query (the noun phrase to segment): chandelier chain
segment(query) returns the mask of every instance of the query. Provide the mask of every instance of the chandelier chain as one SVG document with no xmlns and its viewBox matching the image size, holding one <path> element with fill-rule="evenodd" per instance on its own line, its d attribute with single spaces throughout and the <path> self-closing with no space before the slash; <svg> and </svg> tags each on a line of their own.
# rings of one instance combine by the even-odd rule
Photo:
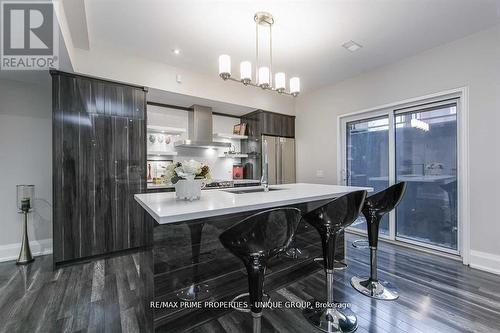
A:
<svg viewBox="0 0 500 333">
<path fill-rule="evenodd" d="M 270 63 L 269 76 L 269 80 L 271 87 L 273 84 L 273 59 L 272 40 L 272 24 L 269 24 L 270 38 Z"/>
<path fill-rule="evenodd" d="M 256 80 L 258 83 L 259 77 L 258 71 L 259 65 L 259 57 L 258 59 L 259 53 L 259 42 L 258 44 L 259 36 L 259 25 L 256 21 L 256 63 L 255 70 Z"/>
</svg>

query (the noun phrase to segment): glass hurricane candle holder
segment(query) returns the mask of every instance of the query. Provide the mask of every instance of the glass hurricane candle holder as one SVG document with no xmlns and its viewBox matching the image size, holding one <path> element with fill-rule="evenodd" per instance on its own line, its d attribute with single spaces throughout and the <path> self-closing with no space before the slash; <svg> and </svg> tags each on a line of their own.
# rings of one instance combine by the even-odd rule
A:
<svg viewBox="0 0 500 333">
<path fill-rule="evenodd" d="M 33 185 L 17 185 L 17 207 L 20 212 L 30 211 L 32 209 L 34 200 L 34 196 L 35 186 Z"/>
</svg>

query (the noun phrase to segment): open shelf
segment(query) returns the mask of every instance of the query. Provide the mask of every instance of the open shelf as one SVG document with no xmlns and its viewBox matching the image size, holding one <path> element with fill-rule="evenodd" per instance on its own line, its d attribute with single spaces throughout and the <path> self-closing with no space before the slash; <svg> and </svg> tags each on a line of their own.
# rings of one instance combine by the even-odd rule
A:
<svg viewBox="0 0 500 333">
<path fill-rule="evenodd" d="M 222 154 L 217 157 L 221 158 L 247 158 L 248 156 L 248 154 Z"/>
<path fill-rule="evenodd" d="M 249 137 L 245 135 L 232 134 L 230 133 L 214 133 L 213 136 L 215 138 L 236 139 L 238 140 L 241 139 L 246 139 Z"/>
<path fill-rule="evenodd" d="M 182 128 L 170 127 L 164 126 L 148 125 L 147 128 L 148 132 L 160 133 L 171 134 L 181 134 L 186 132 L 186 129 Z"/>
<path fill-rule="evenodd" d="M 149 156 L 174 156 L 178 155 L 178 152 L 170 151 L 148 151 L 147 154 Z"/>
</svg>

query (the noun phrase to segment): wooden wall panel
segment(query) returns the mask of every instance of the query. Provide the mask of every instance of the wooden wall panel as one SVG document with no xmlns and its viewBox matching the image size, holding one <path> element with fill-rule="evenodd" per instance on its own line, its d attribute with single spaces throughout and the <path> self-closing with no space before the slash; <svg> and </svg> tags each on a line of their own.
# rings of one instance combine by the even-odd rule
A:
<svg viewBox="0 0 500 333">
<path fill-rule="evenodd" d="M 64 257 L 80 257 L 80 229 L 80 207 L 78 197 L 79 187 L 80 183 L 74 180 L 80 179 L 79 166 L 79 115 L 77 103 L 77 99 L 72 97 L 76 92 L 75 79 L 66 77 L 61 80 L 61 85 L 66 87 L 68 94 L 61 95 L 62 129 L 62 165 L 57 167 L 62 167 L 62 184 L 61 188 L 63 196 L 63 202 L 68 209 L 63 210 L 62 218 L 64 222 L 62 225 L 63 229 L 62 235 L 64 240 L 63 253 Z"/>
<path fill-rule="evenodd" d="M 80 208 L 80 215 L 79 219 L 80 227 L 80 252 L 79 256 L 84 257 L 92 255 L 92 237 L 87 237 L 88 233 L 95 235 L 94 229 L 95 223 L 94 215 L 95 201 L 94 159 L 95 149 L 94 151 L 92 144 L 94 132 L 92 126 L 92 114 L 86 111 L 86 106 L 89 103 L 91 94 L 90 87 L 90 82 L 81 80 L 76 82 L 77 91 L 80 98 L 79 111 L 79 139 L 78 137 L 79 150 L 78 154 L 79 158 L 78 166 L 80 179 L 78 190 L 78 204 Z"/>
<path fill-rule="evenodd" d="M 148 239 L 144 225 L 144 214 L 133 198 L 134 193 L 142 193 L 146 191 L 145 167 L 146 163 L 146 89 L 61 72 L 53 71 L 53 131 L 54 245 L 54 264 L 59 264 L 143 246 Z"/>
<path fill-rule="evenodd" d="M 53 165 L 62 166 L 62 140 L 58 139 L 63 137 L 62 131 L 63 127 L 60 96 L 59 94 L 53 94 L 52 99 L 53 115 L 52 134 L 54 139 L 52 144 L 53 160 Z M 57 180 L 62 179 L 62 169 L 53 167 L 53 202 L 63 202 L 62 182 Z M 58 228 L 53 227 L 53 243 L 62 244 L 63 234 L 63 226 L 59 226 Z M 53 254 L 54 262 L 62 260 L 63 256 L 63 246 L 53 246 Z M 62 221 L 63 219 L 62 215 L 63 211 L 62 209 L 57 209 L 53 208 L 53 221 Z M 52 84 L 52 90 L 55 91 L 59 89 L 61 78 L 60 76 L 54 76 Z"/>
</svg>

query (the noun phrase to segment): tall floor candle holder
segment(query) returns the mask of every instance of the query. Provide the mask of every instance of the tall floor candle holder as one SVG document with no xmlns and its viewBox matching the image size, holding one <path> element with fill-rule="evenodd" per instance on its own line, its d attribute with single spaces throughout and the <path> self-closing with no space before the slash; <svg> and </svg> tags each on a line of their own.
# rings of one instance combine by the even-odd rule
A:
<svg viewBox="0 0 500 333">
<path fill-rule="evenodd" d="M 23 231 L 21 248 L 19 256 L 15 264 L 24 265 L 34 261 L 30 248 L 29 243 L 27 226 L 28 224 L 28 215 L 32 210 L 32 206 L 34 201 L 34 197 L 35 185 L 17 185 L 17 207 L 20 214 L 23 214 Z"/>
</svg>

